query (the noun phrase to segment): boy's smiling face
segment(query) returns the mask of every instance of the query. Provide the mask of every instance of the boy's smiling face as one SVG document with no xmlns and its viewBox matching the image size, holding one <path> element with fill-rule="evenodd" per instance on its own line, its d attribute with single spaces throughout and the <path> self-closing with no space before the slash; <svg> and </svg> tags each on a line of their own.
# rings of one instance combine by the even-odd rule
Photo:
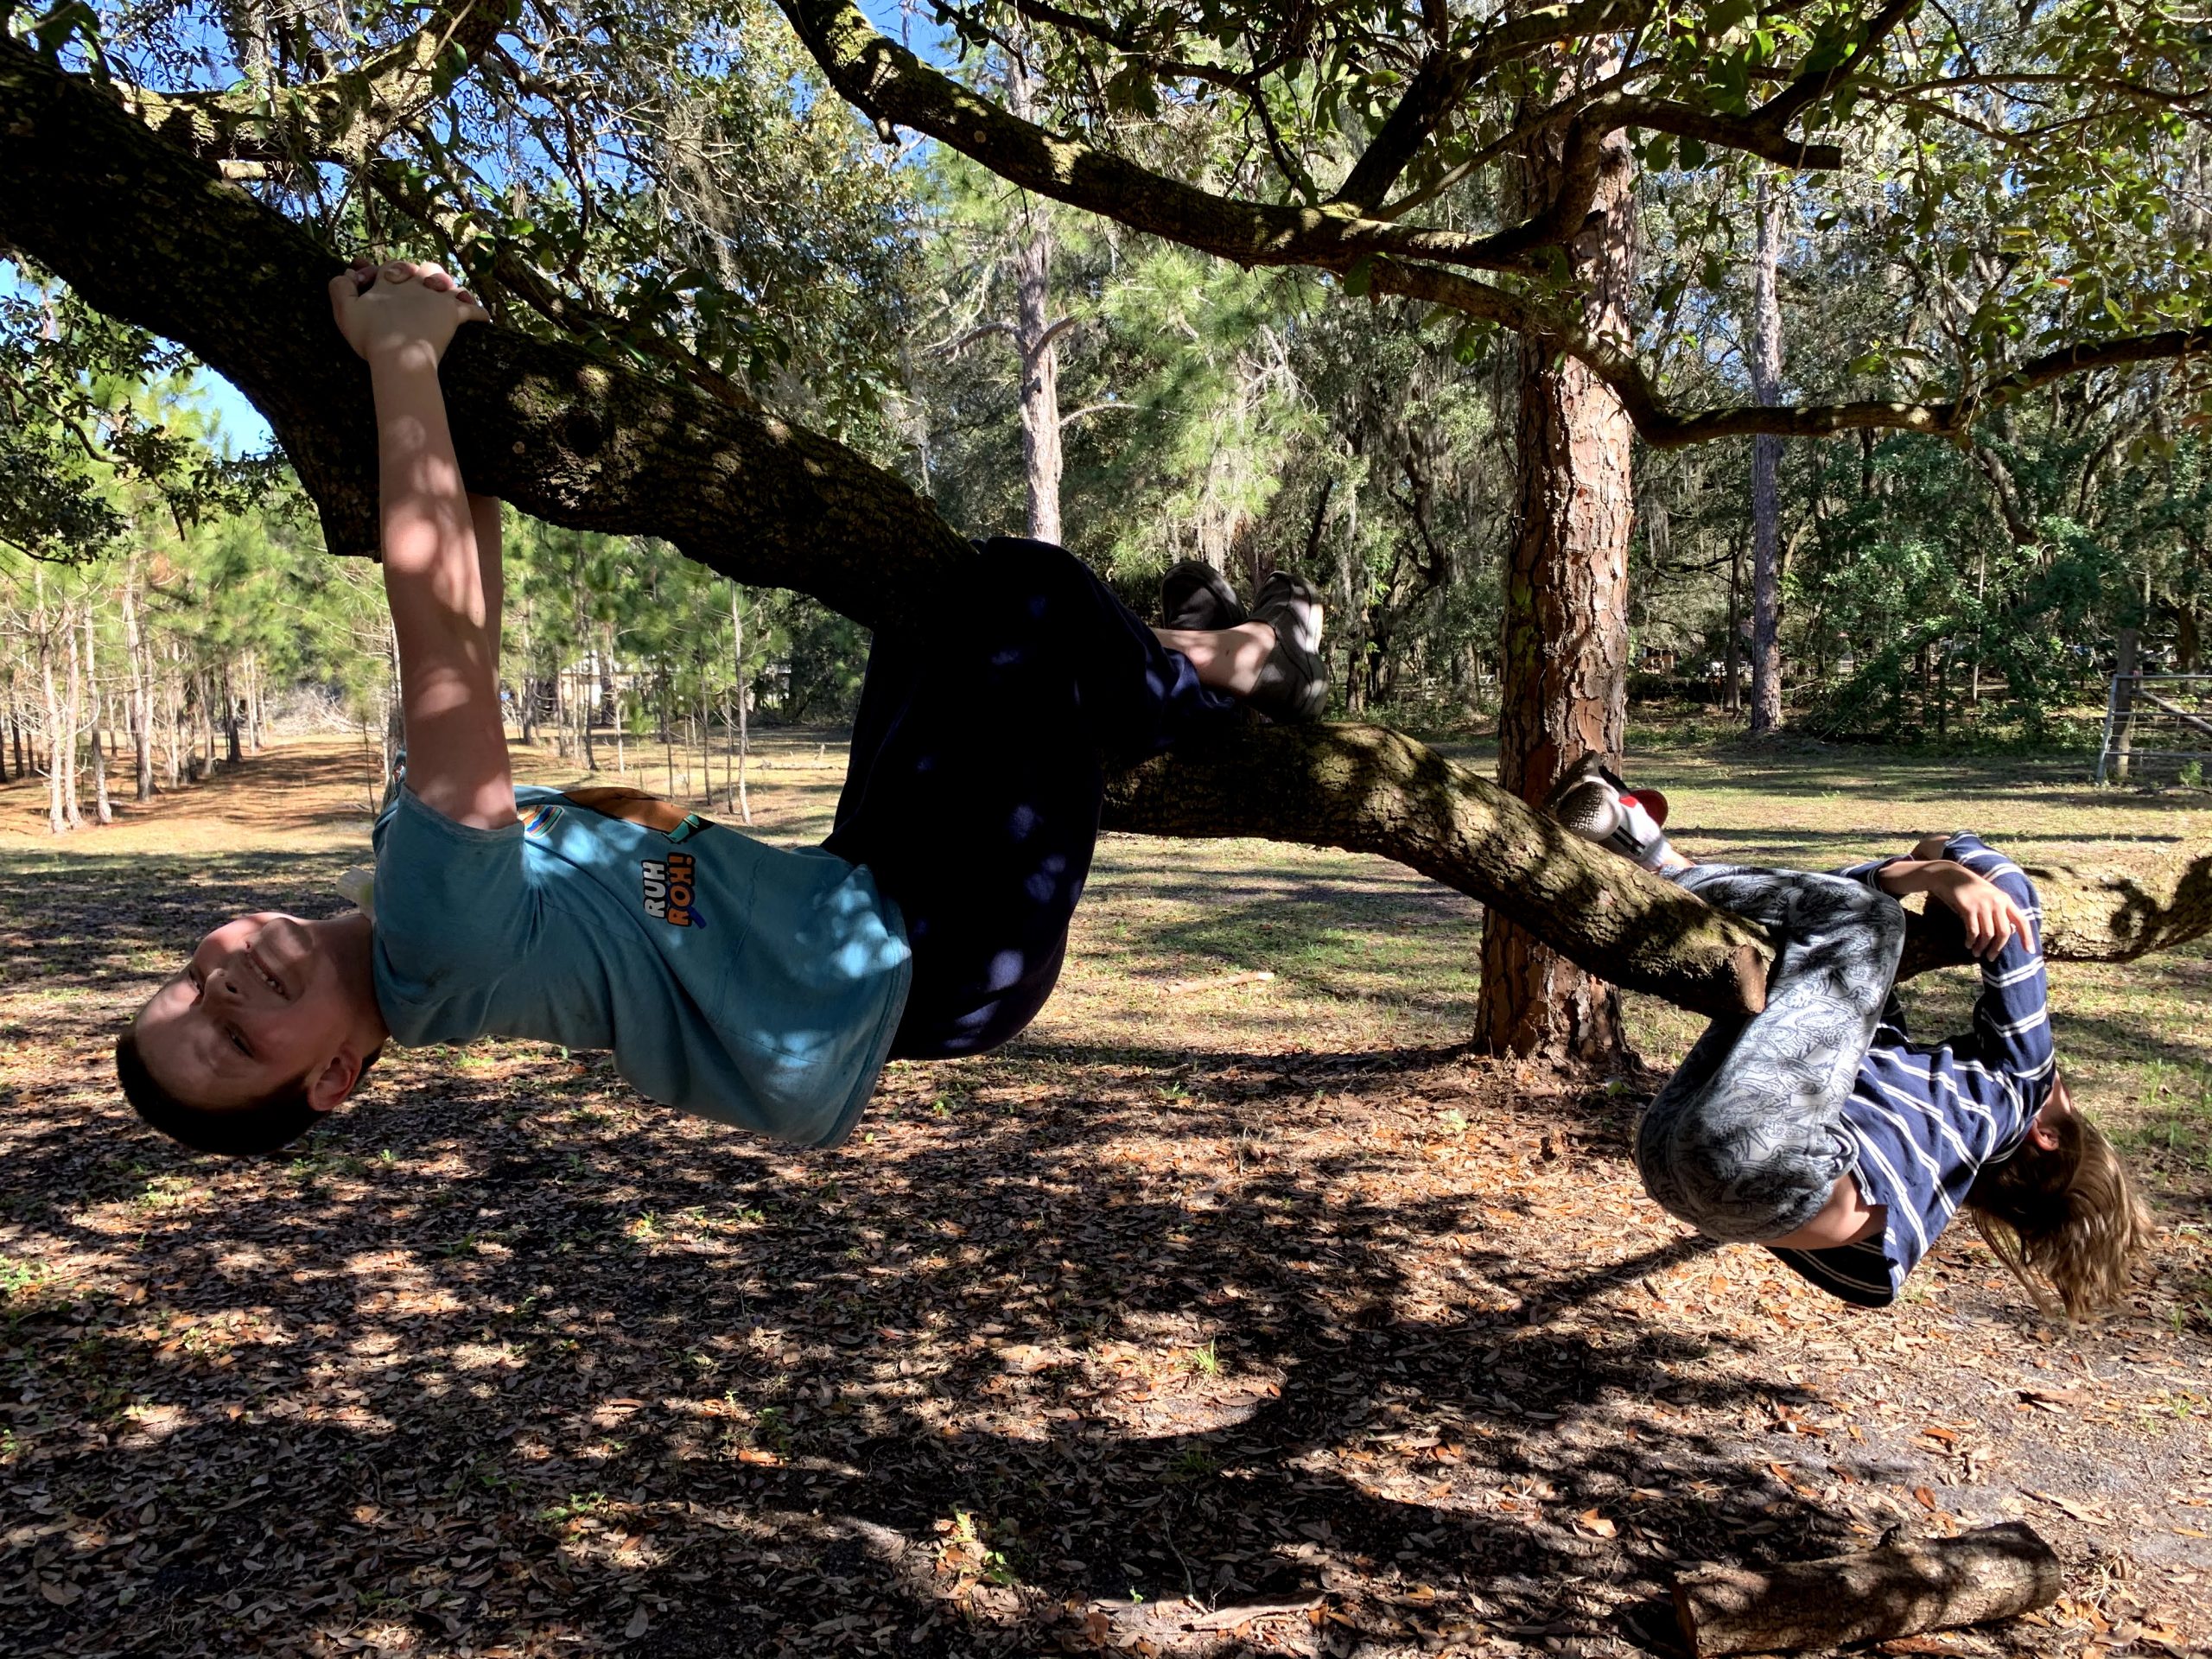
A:
<svg viewBox="0 0 2212 1659">
<path fill-rule="evenodd" d="M 317 1109 L 328 1110 L 344 1098 L 374 1039 L 364 1042 L 365 1013 L 382 1033 L 365 969 L 365 918 L 350 915 L 333 922 L 309 922 L 280 912 L 255 912 L 224 924 L 203 937 L 181 971 L 142 1007 L 134 1027 L 140 1053 L 162 1086 L 186 1104 L 215 1108 L 239 1106 L 303 1086 Z"/>
</svg>

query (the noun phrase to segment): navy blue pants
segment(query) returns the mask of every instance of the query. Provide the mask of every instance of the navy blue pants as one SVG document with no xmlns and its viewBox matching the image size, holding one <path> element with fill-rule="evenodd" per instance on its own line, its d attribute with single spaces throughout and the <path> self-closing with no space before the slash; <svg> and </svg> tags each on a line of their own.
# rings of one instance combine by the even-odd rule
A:
<svg viewBox="0 0 2212 1659">
<path fill-rule="evenodd" d="M 1002 537 L 988 543 L 928 630 L 877 633 L 870 655 L 830 850 L 868 868 L 903 913 L 914 957 L 912 988 L 891 1055 L 929 1059 L 986 1052 L 1022 1030 L 1046 1001 L 1062 968 L 1068 927 L 1091 865 L 1108 767 L 1162 752 L 1181 739 L 1241 718 L 1234 698 L 1201 686 L 1187 658 L 1167 649 L 1077 558 L 1050 544 Z"/>
</svg>

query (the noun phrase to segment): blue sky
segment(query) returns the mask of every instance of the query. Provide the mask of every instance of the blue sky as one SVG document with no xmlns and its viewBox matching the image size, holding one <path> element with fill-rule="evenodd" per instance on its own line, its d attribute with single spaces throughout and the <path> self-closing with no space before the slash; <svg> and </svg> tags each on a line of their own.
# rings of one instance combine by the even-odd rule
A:
<svg viewBox="0 0 2212 1659">
<path fill-rule="evenodd" d="M 267 449 L 273 444 L 273 434 L 259 413 L 226 379 L 204 367 L 199 371 L 197 389 L 205 403 L 219 415 L 221 435 L 227 440 L 234 454 L 245 454 Z"/>
</svg>

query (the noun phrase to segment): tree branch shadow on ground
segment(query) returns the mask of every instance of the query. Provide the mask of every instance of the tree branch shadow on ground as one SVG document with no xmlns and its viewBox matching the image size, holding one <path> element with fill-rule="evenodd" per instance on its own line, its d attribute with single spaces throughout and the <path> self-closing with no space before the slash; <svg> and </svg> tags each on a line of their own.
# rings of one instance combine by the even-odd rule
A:
<svg viewBox="0 0 2212 1659">
<path fill-rule="evenodd" d="M 8 1073 L 0 1107 L 0 1249 L 53 1275 L 15 1288 L 0 1388 L 10 1407 L 11 1484 L 59 1529 L 32 1544 L 12 1624 L 72 1647 L 247 1652 L 308 1625 L 482 1646 L 565 1627 L 607 1646 L 648 1614 L 636 1651 L 677 1656 L 887 1647 L 950 1655 L 1082 1643 L 1086 1607 L 1185 1598 L 1225 1608 L 1319 1601 L 1342 1618 L 1316 1639 L 1389 1643 L 1462 1620 L 1532 1639 L 1652 1638 L 1632 1617 L 1677 1556 L 1817 1554 L 1864 1537 L 1803 1472 L 1802 1423 L 1823 1408 L 1761 1328 L 1684 1329 L 1660 1313 L 1742 1270 L 1643 1209 L 1623 1166 L 1630 1102 L 1475 1082 L 1451 1044 L 1317 1056 L 1031 1039 L 981 1063 L 895 1069 L 866 1145 L 799 1157 L 634 1104 L 604 1064 L 536 1047 L 395 1058 L 377 1095 L 282 1160 L 238 1166 L 189 1160 L 130 1122 L 104 1086 L 104 1032 L 167 950 L 220 913 L 292 898 L 346 860 L 255 855 L 156 861 L 127 888 L 0 868 L 10 950 L 63 995 L 35 1035 L 50 1057 Z M 1827 1440 L 1819 1453 L 1866 1489 L 1925 1481 L 1924 1462 L 1878 1439 Z M 961 1512 L 999 1563 L 952 1548 Z M 1258 1651 L 1217 1630 L 1183 1651 Z"/>
<path fill-rule="evenodd" d="M 155 1211 L 127 1247 L 103 1229 L 73 1230 L 64 1205 L 11 1219 L 59 1234 L 110 1272 L 156 1274 L 153 1295 L 171 1322 L 201 1330 L 247 1313 L 284 1340 L 200 1353 L 130 1329 L 137 1305 L 73 1305 L 16 1320 L 17 1355 L 62 1395 L 90 1390 L 85 1428 L 115 1437 L 45 1452 L 39 1484 L 78 1513 L 113 1516 L 148 1478 L 127 1415 L 137 1403 L 194 1401 L 159 1459 L 197 1472 L 155 1503 L 237 1540 L 360 1504 L 504 1492 L 490 1507 L 541 1560 L 562 1556 L 562 1529 L 538 1520 L 586 1490 L 709 1515 L 684 1540 L 744 1575 L 778 1532 L 828 1553 L 844 1537 L 880 1553 L 886 1529 L 927 1560 L 935 1524 L 958 1509 L 985 1516 L 1033 1600 L 1174 1595 L 1269 1603 L 1385 1574 L 1456 1580 L 1478 1562 L 1484 1597 L 1527 1624 L 1553 1623 L 1562 1576 L 1591 1573 L 1595 1541 L 1528 1516 L 1621 1506 L 1626 1491 L 1708 1480 L 1717 1497 L 1649 1511 L 1643 1524 L 1696 1529 L 1745 1508 L 1741 1458 L 1704 1435 L 1577 1448 L 1574 1425 L 1601 1406 L 1670 1393 L 1676 1403 L 1719 1409 L 1790 1394 L 1787 1384 L 1675 1372 L 1694 1352 L 1665 1332 L 1597 1332 L 1573 1321 L 1594 1295 L 1700 1253 L 1683 1243 L 1560 1278 L 1521 1230 L 1461 1253 L 1471 1302 L 1449 1319 L 1403 1318 L 1392 1236 L 1458 1230 L 1466 1221 L 1450 1204 L 1329 1205 L 1322 1195 L 1357 1154 L 1255 1179 L 1240 1205 L 1197 1215 L 1096 1160 L 1103 1123 L 1080 1110 L 1008 1117 L 889 1160 L 839 1159 L 834 1197 L 748 1156 L 630 1126 L 624 1145 L 597 1144 L 575 1174 L 494 1088 L 418 1097 L 333 1127 L 315 1158 L 399 1156 L 343 1199 L 331 1178 L 218 1173 L 226 1202 L 168 1222 Z M 1159 1322 L 1241 1304 L 1265 1311 L 1226 1320 L 1209 1344 L 1223 1386 L 1178 1407 L 1207 1426 L 1141 1430 L 1108 1408 L 1076 1359 L 1027 1366 L 1065 1344 L 1160 1343 Z M 101 1640 L 148 1634 L 194 1595 L 297 1592 L 263 1546 L 239 1552 L 156 1522 L 161 1563 Z M 1306 1462 L 1317 1449 L 1358 1443 L 1412 1402 L 1457 1452 L 1436 1468 L 1450 1498 L 1389 1497 Z M 117 1146 L 59 1116 L 10 1147 L 12 1193 L 72 1193 L 80 1211 L 122 1198 Z M 766 1209 L 756 1268 L 638 1247 L 639 1216 Z M 840 1296 L 848 1256 L 941 1246 L 950 1198 L 978 1255 L 901 1266 L 887 1296 Z M 718 1395 L 781 1436 L 780 1466 L 753 1466 L 712 1449 L 696 1408 Z M 820 1618 L 804 1562 L 729 1610 L 738 1618 Z M 1841 1539 L 1835 1516 L 1769 1494 L 1751 1506 L 1779 1543 Z M 1082 1258 L 1066 1310 L 1006 1304 L 1007 1278 Z M 779 1344 L 756 1367 L 726 1361 L 703 1389 L 688 1357 L 711 1338 L 766 1332 Z M 497 1339 L 537 1351 L 510 1385 L 471 1389 L 466 1356 Z M 1025 1368 L 1020 1425 L 944 1422 L 1005 1388 Z M 132 1135 L 128 1179 L 204 1172 Z M 1487 1489 L 1528 1484 L 1527 1514 L 1468 1507 L 1469 1471 Z M 683 1590 L 677 1599 L 727 1637 L 726 1591 Z M 636 1587 L 613 1562 L 601 1574 L 568 1567 L 589 1599 Z M 910 1627 L 944 1611 L 910 1586 L 891 1608 Z M 929 1380 L 910 1400 L 879 1398 L 887 1377 L 920 1369 Z M 408 1256 L 404 1274 L 360 1266 L 368 1251 Z M 1631 1548 L 1620 1566 L 1643 1581 L 1658 1561 Z M 1038 1629 L 1033 1605 L 1006 1628 Z"/>
</svg>

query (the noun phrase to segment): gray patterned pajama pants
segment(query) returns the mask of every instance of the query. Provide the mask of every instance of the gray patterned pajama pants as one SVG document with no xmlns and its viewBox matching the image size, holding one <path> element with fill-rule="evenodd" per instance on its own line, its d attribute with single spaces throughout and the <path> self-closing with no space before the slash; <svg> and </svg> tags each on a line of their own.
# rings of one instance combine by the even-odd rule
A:
<svg viewBox="0 0 2212 1659">
<path fill-rule="evenodd" d="M 1893 982 L 1904 941 L 1904 914 L 1896 899 L 1859 880 L 1837 875 L 1702 863 L 1669 876 L 1713 905 L 1756 920 L 1774 931 L 1779 943 L 1763 1013 L 1714 1021 L 1654 1100 L 1638 1127 L 1635 1154 L 1645 1189 L 1664 1209 L 1713 1237 L 1729 1242 L 1764 1242 L 1788 1235 L 1821 1211 L 1837 1179 L 1857 1166 L 1859 1154 L 1841 1117 Z"/>
</svg>

